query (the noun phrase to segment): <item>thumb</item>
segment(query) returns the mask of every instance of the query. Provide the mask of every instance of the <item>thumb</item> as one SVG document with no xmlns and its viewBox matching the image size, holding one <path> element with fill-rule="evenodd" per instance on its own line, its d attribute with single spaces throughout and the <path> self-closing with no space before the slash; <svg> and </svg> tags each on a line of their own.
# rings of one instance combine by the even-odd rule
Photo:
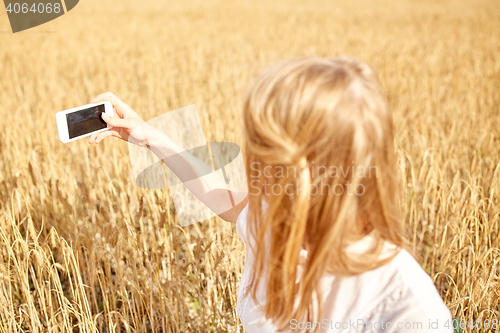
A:
<svg viewBox="0 0 500 333">
<path fill-rule="evenodd" d="M 126 119 L 122 119 L 117 116 L 112 117 L 105 113 L 102 113 L 101 117 L 106 123 L 114 127 L 127 127 L 127 121 Z"/>
</svg>

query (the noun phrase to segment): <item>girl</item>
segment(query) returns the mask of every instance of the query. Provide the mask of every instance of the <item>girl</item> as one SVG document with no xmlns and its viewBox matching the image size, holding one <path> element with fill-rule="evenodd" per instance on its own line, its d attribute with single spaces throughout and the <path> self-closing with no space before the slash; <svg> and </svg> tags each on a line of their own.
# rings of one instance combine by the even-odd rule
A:
<svg viewBox="0 0 500 333">
<path fill-rule="evenodd" d="M 284 62 L 274 66 L 259 76 L 247 95 L 243 109 L 244 152 L 249 192 L 241 203 L 219 215 L 225 220 L 235 223 L 239 237 L 247 244 L 245 267 L 238 293 L 238 312 L 246 332 L 282 332 L 305 331 L 351 332 L 453 332 L 451 314 L 444 304 L 431 279 L 406 250 L 398 205 L 392 117 L 378 80 L 368 65 L 347 57 L 331 59 L 309 57 Z M 90 137 L 89 143 L 98 143 L 108 136 L 114 136 L 147 146 L 159 156 L 175 154 L 179 150 L 166 137 L 152 131 L 133 131 L 143 125 L 143 121 L 132 109 L 109 92 L 95 98 L 93 102 L 111 100 L 118 117 L 103 119 L 115 128 Z M 186 161 L 177 161 L 177 165 L 167 164 L 173 171 Z M 203 189 L 204 194 L 222 189 Z M 208 196 L 193 192 L 203 201 Z M 210 201 L 207 206 L 214 207 L 215 203 Z"/>
</svg>

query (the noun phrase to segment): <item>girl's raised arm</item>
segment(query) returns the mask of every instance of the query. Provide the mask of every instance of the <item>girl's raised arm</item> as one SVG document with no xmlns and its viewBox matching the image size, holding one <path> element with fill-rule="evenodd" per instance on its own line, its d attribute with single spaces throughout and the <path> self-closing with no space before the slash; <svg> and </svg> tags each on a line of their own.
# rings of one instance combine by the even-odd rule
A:
<svg viewBox="0 0 500 333">
<path fill-rule="evenodd" d="M 101 142 L 105 137 L 114 136 L 139 146 L 148 148 L 172 170 L 179 179 L 199 200 L 220 217 L 226 221 L 234 223 L 248 201 L 246 192 L 236 192 L 228 190 L 223 182 L 208 183 L 203 176 L 211 172 L 211 167 L 195 157 L 172 141 L 168 135 L 145 123 L 143 119 L 129 106 L 109 91 L 94 98 L 91 102 L 96 103 L 109 100 L 114 106 L 115 117 L 110 117 L 103 114 L 103 120 L 114 127 L 110 130 L 94 134 L 89 139 L 89 144 Z"/>
</svg>

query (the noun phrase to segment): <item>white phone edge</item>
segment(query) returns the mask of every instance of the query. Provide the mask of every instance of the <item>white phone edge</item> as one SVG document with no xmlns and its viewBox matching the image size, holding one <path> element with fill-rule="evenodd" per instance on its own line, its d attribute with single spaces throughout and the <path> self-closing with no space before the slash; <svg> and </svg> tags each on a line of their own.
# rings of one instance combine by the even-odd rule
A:
<svg viewBox="0 0 500 333">
<path fill-rule="evenodd" d="M 77 107 L 58 112 L 55 115 L 55 117 L 59 140 L 63 143 L 67 143 L 73 141 L 89 136 L 95 133 L 97 133 L 108 130 L 113 127 L 108 124 L 106 128 L 95 131 L 70 139 L 69 136 L 67 122 L 66 118 L 66 114 L 70 113 L 95 106 L 103 104 L 105 107 L 105 113 L 112 117 L 114 112 L 113 111 L 113 107 L 110 101 L 106 101 L 98 103 L 92 103 Z"/>
</svg>

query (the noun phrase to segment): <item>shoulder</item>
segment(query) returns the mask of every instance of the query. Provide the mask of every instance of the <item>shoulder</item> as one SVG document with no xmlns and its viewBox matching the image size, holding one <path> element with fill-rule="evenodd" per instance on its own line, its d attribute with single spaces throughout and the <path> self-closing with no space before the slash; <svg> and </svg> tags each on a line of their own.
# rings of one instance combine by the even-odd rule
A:
<svg viewBox="0 0 500 333">
<path fill-rule="evenodd" d="M 432 313 L 435 308 L 434 305 L 445 305 L 431 278 L 423 269 L 417 261 L 405 250 L 401 250 L 399 254 L 394 258 L 393 263 L 398 274 L 401 278 L 402 283 L 407 287 L 415 299 L 417 304 L 428 309 L 427 311 Z M 443 308 L 441 307 L 437 307 L 436 310 Z"/>
<path fill-rule="evenodd" d="M 420 332 L 425 331 L 448 332 L 452 332 L 452 319 L 450 311 L 445 305 L 430 276 L 425 272 L 417 261 L 405 250 L 401 250 L 399 254 L 390 262 L 398 281 L 398 286 L 391 295 L 388 295 L 388 301 L 392 298 L 398 298 L 398 301 L 392 303 L 381 317 L 387 322 L 396 323 L 400 323 L 400 329 L 395 332 Z"/>
<path fill-rule="evenodd" d="M 375 325 L 385 322 L 401 322 L 400 326 L 414 321 L 417 328 L 420 322 L 424 327 L 428 327 L 430 320 L 438 320 L 441 328 L 447 323 L 451 326 L 451 314 L 441 298 L 430 276 L 424 271 L 416 260 L 406 250 L 399 250 L 398 254 L 389 262 L 382 266 L 358 275 L 348 276 L 342 276 L 328 275 L 323 279 L 321 289 L 324 299 L 323 308 L 324 314 L 335 322 L 363 321 Z M 438 332 L 448 332 L 444 328 Z M 417 332 L 427 332 L 421 329 Z M 406 332 L 396 330 L 393 332 Z"/>
</svg>

